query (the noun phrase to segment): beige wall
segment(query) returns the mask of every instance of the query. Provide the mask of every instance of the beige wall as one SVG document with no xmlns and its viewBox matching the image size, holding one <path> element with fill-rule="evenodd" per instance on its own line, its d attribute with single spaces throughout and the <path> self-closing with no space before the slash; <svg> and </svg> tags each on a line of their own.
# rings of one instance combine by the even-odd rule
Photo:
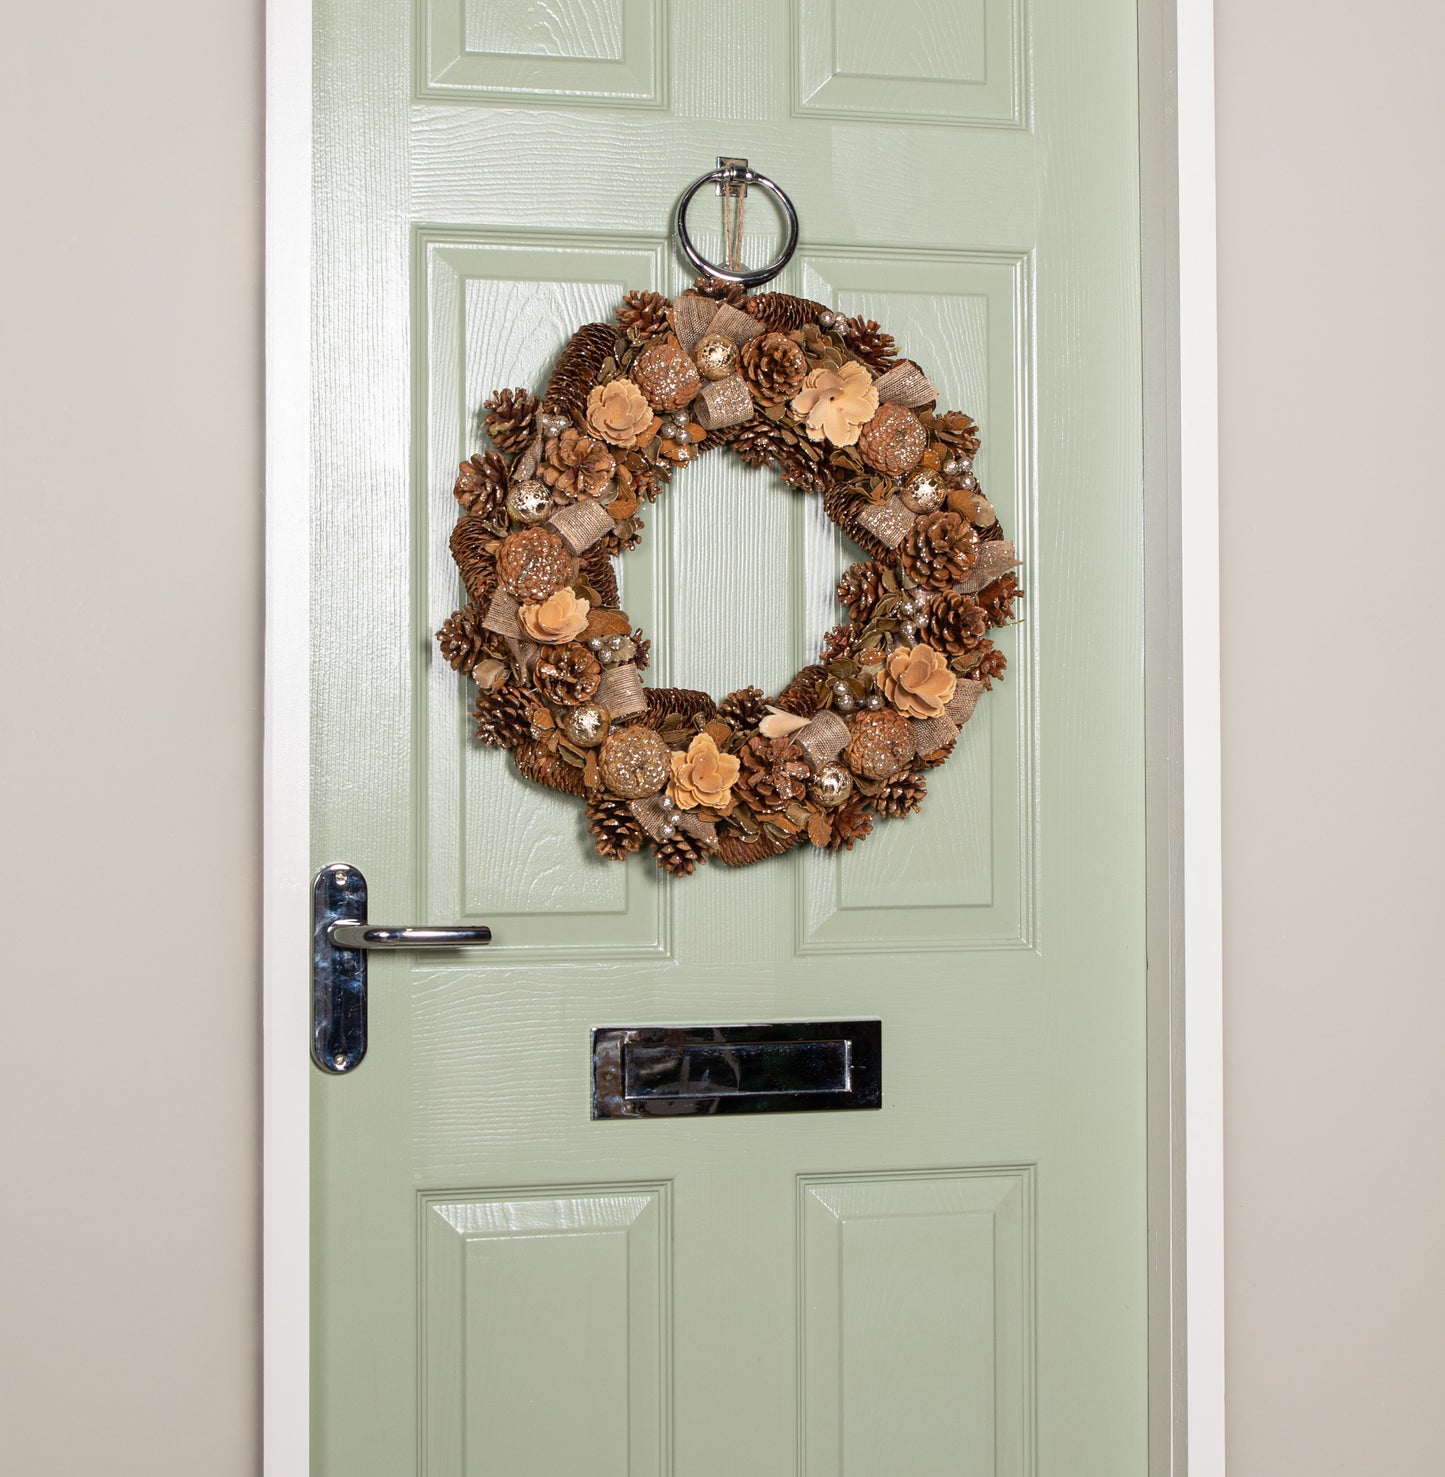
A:
<svg viewBox="0 0 1445 1477">
<path fill-rule="evenodd" d="M 0 1469 L 31 1473 L 231 1477 L 257 1469 L 257 765 L 260 580 L 260 15 L 255 1 L 145 0 L 143 7 L 87 6 L 13 13 L 10 53 L 47 59 L 7 75 L 4 378 L 4 844 L 6 946 L 0 1240 Z M 1228 971 L 1231 1477 L 1301 1477 L 1440 1469 L 1445 1216 L 1440 1159 L 1445 1001 L 1430 925 L 1442 890 L 1439 668 L 1442 423 L 1442 211 L 1438 177 L 1445 19 L 1422 0 L 1374 6 L 1219 0 Z"/>
</svg>

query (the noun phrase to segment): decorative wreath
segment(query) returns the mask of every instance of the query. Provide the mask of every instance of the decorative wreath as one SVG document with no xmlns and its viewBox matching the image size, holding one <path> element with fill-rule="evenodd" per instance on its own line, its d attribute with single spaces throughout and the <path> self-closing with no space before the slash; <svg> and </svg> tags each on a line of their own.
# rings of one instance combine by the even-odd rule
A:
<svg viewBox="0 0 1445 1477">
<path fill-rule="evenodd" d="M 877 323 L 778 292 L 747 296 L 738 285 L 705 278 L 673 301 L 648 290 L 627 293 L 612 325 L 584 325 L 564 348 L 540 402 L 524 389 L 499 390 L 484 403 L 492 450 L 463 461 L 454 491 L 462 512 L 449 541 L 470 601 L 437 632 L 443 658 L 476 681 L 476 737 L 511 752 L 522 775 L 582 799 L 597 852 L 616 861 L 647 846 L 665 872 L 686 876 L 710 856 L 737 867 L 781 854 L 805 840 L 828 850 L 851 849 L 877 818 L 898 818 L 920 808 L 925 772 L 945 760 L 983 691 L 1004 673 L 1005 659 L 987 633 L 1013 620 L 1017 559 L 971 469 L 980 433 L 966 413 L 936 410 L 937 391 Z M 747 686 L 716 702 L 704 692 L 643 684 L 651 644 L 620 607 L 613 556 L 640 542 L 642 503 L 656 500 L 673 474 L 714 447 L 728 447 L 749 465 L 773 465 L 792 488 L 819 495 L 828 517 L 869 556 L 845 571 L 837 590 L 849 618 L 826 634 L 819 656 L 773 697 Z"/>
</svg>

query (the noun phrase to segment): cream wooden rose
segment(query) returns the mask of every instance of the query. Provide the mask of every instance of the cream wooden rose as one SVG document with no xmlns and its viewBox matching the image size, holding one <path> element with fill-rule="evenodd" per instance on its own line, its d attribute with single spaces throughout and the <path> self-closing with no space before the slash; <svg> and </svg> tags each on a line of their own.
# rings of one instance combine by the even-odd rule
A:
<svg viewBox="0 0 1445 1477">
<path fill-rule="evenodd" d="M 790 409 L 804 422 L 807 435 L 813 441 L 826 440 L 837 446 L 856 445 L 862 428 L 878 410 L 878 392 L 866 366 L 855 361 L 848 361 L 837 371 L 826 368 L 815 369 L 806 376 L 803 387 L 790 403 Z"/>
<path fill-rule="evenodd" d="M 911 647 L 901 647 L 892 652 L 877 681 L 886 699 L 904 716 L 923 719 L 938 717 L 955 694 L 957 680 L 944 654 L 926 643 L 920 643 Z"/>
<path fill-rule="evenodd" d="M 720 752 L 712 736 L 705 732 L 694 737 L 686 752 L 672 751 L 671 758 L 673 777 L 667 791 L 678 807 L 687 811 L 702 805 L 724 813 L 730 805 L 733 785 L 740 774 L 740 762 L 735 756 Z"/>
<path fill-rule="evenodd" d="M 590 604 L 587 599 L 578 597 L 571 588 L 562 588 L 541 603 L 522 605 L 518 611 L 518 619 L 522 627 L 531 638 L 542 644 L 562 644 L 575 640 L 587 628 Z"/>
<path fill-rule="evenodd" d="M 642 390 L 628 378 L 620 378 L 607 384 L 593 387 L 588 396 L 586 417 L 588 425 L 595 434 L 612 445 L 622 448 L 631 448 L 644 438 L 656 418 Z"/>
</svg>

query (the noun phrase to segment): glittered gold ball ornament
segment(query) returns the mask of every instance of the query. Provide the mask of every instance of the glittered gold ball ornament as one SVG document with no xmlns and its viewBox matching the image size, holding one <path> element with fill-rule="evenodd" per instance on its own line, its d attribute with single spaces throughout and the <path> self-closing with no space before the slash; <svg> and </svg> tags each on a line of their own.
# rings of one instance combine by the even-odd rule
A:
<svg viewBox="0 0 1445 1477">
<path fill-rule="evenodd" d="M 857 444 L 859 454 L 867 465 L 889 476 L 902 476 L 911 471 L 921 459 L 927 446 L 927 433 L 917 415 L 910 409 L 890 402 L 879 406 L 860 432 Z"/>
<path fill-rule="evenodd" d="M 876 781 L 890 778 L 905 767 L 915 752 L 913 733 L 908 719 L 891 708 L 878 711 L 863 711 L 853 719 L 851 736 L 843 756 L 852 772 L 862 778 Z"/>
<path fill-rule="evenodd" d="M 631 370 L 631 379 L 640 389 L 655 412 L 662 414 L 684 408 L 697 396 L 701 387 L 699 373 L 691 358 L 676 342 L 660 341 L 652 344 L 638 357 Z"/>
<path fill-rule="evenodd" d="M 826 809 L 833 809 L 843 804 L 852 793 L 854 788 L 852 776 L 844 765 L 836 762 L 827 762 L 820 766 L 810 782 L 809 788 L 812 798 Z"/>
<path fill-rule="evenodd" d="M 527 524 L 533 524 L 545 521 L 552 511 L 552 490 L 541 480 L 532 478 L 519 481 L 510 488 L 506 501 L 507 512 L 513 520 Z"/>
<path fill-rule="evenodd" d="M 640 799 L 660 792 L 671 776 L 670 752 L 666 743 L 654 730 L 633 724 L 611 733 L 602 745 L 599 756 L 601 777 L 608 790 L 625 799 Z"/>
<path fill-rule="evenodd" d="M 522 603 L 540 603 L 572 581 L 577 565 L 566 545 L 558 535 L 543 527 L 531 527 L 510 535 L 503 541 L 497 555 L 498 574 L 503 588 Z"/>
<path fill-rule="evenodd" d="M 949 491 L 937 475 L 921 468 L 910 475 L 902 488 L 901 499 L 905 507 L 917 514 L 933 513 L 943 506 Z"/>
<path fill-rule="evenodd" d="M 607 737 L 610 727 L 610 715 L 604 706 L 594 701 L 579 703 L 562 720 L 562 730 L 570 742 L 580 748 L 592 748 L 602 744 Z"/>
<path fill-rule="evenodd" d="M 738 370 L 740 359 L 739 347 L 728 336 L 718 333 L 703 334 L 694 347 L 693 358 L 699 375 L 705 380 L 714 381 L 725 378 Z"/>
</svg>

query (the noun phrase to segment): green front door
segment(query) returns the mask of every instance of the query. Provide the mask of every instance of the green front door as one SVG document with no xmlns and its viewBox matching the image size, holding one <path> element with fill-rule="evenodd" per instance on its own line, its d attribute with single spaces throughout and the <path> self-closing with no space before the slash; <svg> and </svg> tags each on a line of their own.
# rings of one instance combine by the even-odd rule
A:
<svg viewBox="0 0 1445 1477">
<path fill-rule="evenodd" d="M 314 1463 L 327 1477 L 656 1477 L 1127 1476 L 1147 1465 L 1140 382 L 1135 11 L 1126 3 L 1024 0 L 319 0 L 315 86 L 315 861 L 359 866 L 382 921 L 491 924 L 490 950 L 372 957 L 370 1053 L 353 1075 L 314 1078 Z M 740 872 L 713 865 L 682 881 L 592 855 L 576 800 L 542 791 L 468 736 L 469 688 L 438 659 L 430 635 L 459 601 L 448 545 L 455 463 L 482 445 L 476 413 L 494 387 L 542 384 L 565 338 L 638 286 L 676 292 L 691 280 L 668 238 L 675 199 L 720 154 L 746 156 L 797 201 L 803 240 L 779 288 L 879 319 L 986 434 L 979 475 L 1024 556 L 1025 624 L 1002 632 L 1010 678 L 980 706 L 917 816 L 882 827 L 851 855 L 803 850 Z M 817 502 L 719 455 L 681 473 L 624 569 L 626 607 L 655 639 L 655 682 L 725 693 L 750 682 L 776 692 L 838 618 L 832 584 L 850 557 Z M 883 1023 L 881 1111 L 592 1121 L 591 1028 L 876 1019 Z M 718 253 L 716 199 L 702 195 L 693 216 L 702 248 Z"/>
</svg>

